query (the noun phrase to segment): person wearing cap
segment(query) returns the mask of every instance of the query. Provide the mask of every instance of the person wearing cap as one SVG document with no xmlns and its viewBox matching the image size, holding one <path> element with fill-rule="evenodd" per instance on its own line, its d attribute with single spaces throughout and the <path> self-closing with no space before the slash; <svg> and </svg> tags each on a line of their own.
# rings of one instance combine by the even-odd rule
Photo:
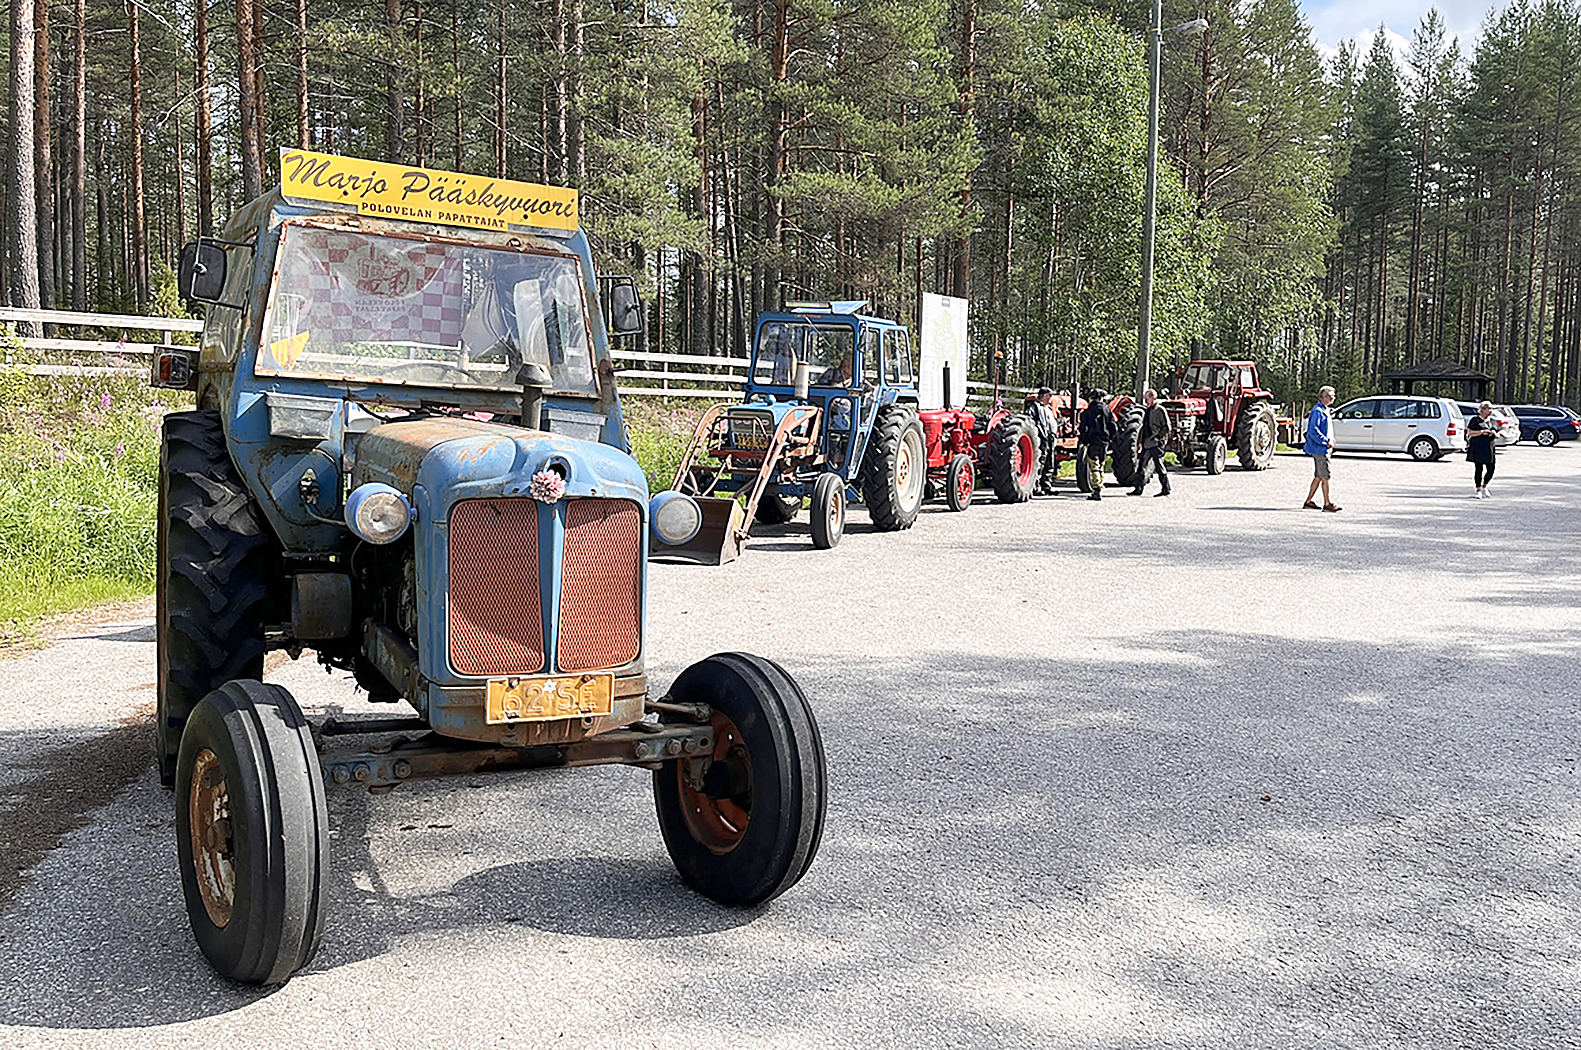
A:
<svg viewBox="0 0 1581 1050">
<path fill-rule="evenodd" d="M 1156 391 L 1148 387 L 1143 394 L 1145 408 L 1140 443 L 1141 449 L 1134 486 L 1128 495 L 1138 496 L 1142 495 L 1149 477 L 1149 467 L 1154 468 L 1162 489 L 1156 496 L 1168 497 L 1171 491 L 1171 485 L 1164 461 L 1164 447 L 1168 440 L 1169 428 L 1169 417 L 1163 406 L 1159 404 Z"/>
<path fill-rule="evenodd" d="M 1099 388 L 1091 393 L 1087 407 L 1081 412 L 1079 428 L 1079 442 L 1087 448 L 1087 462 L 1090 492 L 1088 499 L 1095 501 L 1101 500 L 1105 459 L 1115 430 L 1114 418 L 1107 405 L 1107 393 Z"/>
<path fill-rule="evenodd" d="M 1050 495 L 1054 493 L 1058 467 L 1056 456 L 1057 421 L 1052 406 L 1053 390 L 1046 386 L 1038 388 L 1035 398 L 1029 401 L 1027 411 L 1038 437 L 1039 463 L 1035 495 Z"/>
</svg>

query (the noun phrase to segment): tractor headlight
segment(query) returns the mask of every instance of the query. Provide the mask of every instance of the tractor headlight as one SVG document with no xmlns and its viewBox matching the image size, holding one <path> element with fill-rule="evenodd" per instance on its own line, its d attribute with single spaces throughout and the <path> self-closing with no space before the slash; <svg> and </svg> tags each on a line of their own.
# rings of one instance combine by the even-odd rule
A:
<svg viewBox="0 0 1581 1050">
<path fill-rule="evenodd" d="M 367 483 L 354 490 L 347 499 L 344 512 L 345 521 L 353 533 L 367 542 L 375 544 L 388 544 L 404 534 L 413 516 L 411 505 L 402 493 L 390 486 L 379 483 Z"/>
<path fill-rule="evenodd" d="M 678 491 L 668 490 L 655 495 L 650 502 L 650 518 L 651 528 L 656 538 L 667 545 L 676 546 L 687 543 L 697 535 L 702 523 L 701 509 L 693 498 Z"/>
</svg>

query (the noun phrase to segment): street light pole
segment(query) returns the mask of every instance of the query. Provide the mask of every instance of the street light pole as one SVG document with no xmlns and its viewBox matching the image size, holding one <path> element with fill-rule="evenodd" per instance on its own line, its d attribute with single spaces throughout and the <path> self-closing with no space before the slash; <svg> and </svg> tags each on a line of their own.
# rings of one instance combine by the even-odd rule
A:
<svg viewBox="0 0 1581 1050">
<path fill-rule="evenodd" d="M 1162 26 L 1162 0 L 1154 0 L 1149 31 L 1149 105 L 1141 271 L 1136 396 L 1140 401 L 1147 386 L 1150 369 L 1150 339 L 1156 222 L 1157 158 L 1159 143 L 1159 111 L 1160 103 L 1161 55 L 1164 30 Z M 1207 31 L 1208 21 L 1200 17 L 1169 28 L 1170 32 L 1195 36 Z"/>
<path fill-rule="evenodd" d="M 1136 397 L 1140 401 L 1148 384 L 1150 369 L 1150 338 L 1156 216 L 1156 192 L 1162 36 L 1162 0 L 1154 0 L 1149 30 L 1149 100 L 1144 209 L 1141 256 L 1141 283 L 1139 313 Z"/>
</svg>

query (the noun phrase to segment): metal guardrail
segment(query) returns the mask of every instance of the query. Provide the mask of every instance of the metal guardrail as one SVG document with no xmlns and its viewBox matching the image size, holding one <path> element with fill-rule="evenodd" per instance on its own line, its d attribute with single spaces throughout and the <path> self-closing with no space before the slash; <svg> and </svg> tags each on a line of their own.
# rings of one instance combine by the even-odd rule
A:
<svg viewBox="0 0 1581 1050">
<path fill-rule="evenodd" d="M 644 367 L 620 369 L 618 391 L 625 396 L 725 399 L 745 381 L 749 358 L 612 349 L 609 356 L 617 362 L 631 362 Z M 174 346 L 173 333 L 200 333 L 204 324 L 200 320 L 97 313 L 0 307 L 0 324 L 22 322 L 68 327 L 161 333 L 161 341 L 86 339 L 30 337 L 17 340 L 24 349 L 105 356 L 147 358 L 160 348 Z M 146 377 L 149 366 L 140 362 L 136 366 L 113 364 L 100 365 L 22 364 L 22 372 L 42 376 L 116 375 Z M 993 387 L 991 383 L 967 382 L 969 402 L 991 402 Z M 1026 395 L 1032 388 L 1003 386 L 1000 394 L 1008 399 Z M 644 380 L 653 385 L 629 385 L 628 380 Z"/>
</svg>

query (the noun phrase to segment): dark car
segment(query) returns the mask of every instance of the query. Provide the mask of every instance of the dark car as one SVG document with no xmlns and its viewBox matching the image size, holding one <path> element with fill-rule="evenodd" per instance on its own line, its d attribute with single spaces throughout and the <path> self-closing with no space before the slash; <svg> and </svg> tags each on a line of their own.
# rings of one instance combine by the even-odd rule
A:
<svg viewBox="0 0 1581 1050">
<path fill-rule="evenodd" d="M 1514 405 L 1513 410 L 1520 423 L 1522 440 L 1532 440 L 1545 447 L 1552 446 L 1561 440 L 1574 440 L 1581 436 L 1581 415 L 1564 406 Z"/>
</svg>

